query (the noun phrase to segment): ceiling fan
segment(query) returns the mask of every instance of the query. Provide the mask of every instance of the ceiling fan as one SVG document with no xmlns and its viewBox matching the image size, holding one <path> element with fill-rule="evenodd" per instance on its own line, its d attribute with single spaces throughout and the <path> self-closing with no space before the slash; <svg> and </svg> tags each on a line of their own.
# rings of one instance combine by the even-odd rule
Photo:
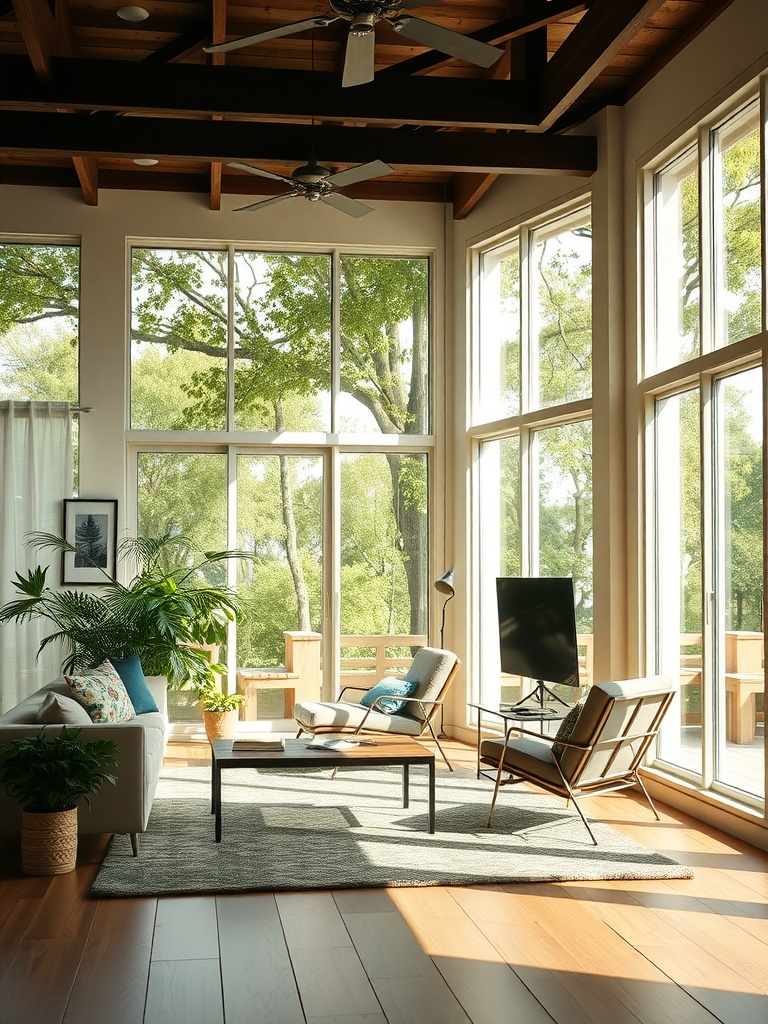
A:
<svg viewBox="0 0 768 1024">
<path fill-rule="evenodd" d="M 341 18 L 350 22 L 342 81 L 344 87 L 359 85 L 372 81 L 374 77 L 374 59 L 375 25 L 384 19 L 396 32 L 425 46 L 483 67 L 490 67 L 502 56 L 503 50 L 432 23 L 398 12 L 417 8 L 435 2 L 435 0 L 328 0 L 335 15 L 320 16 L 223 43 L 204 47 L 204 51 L 210 53 L 227 52 L 271 39 L 327 26 Z"/>
<path fill-rule="evenodd" d="M 318 164 L 313 154 L 308 163 L 295 169 L 290 178 L 251 165 L 233 161 L 227 166 L 262 177 L 283 182 L 290 187 L 290 191 L 240 208 L 235 212 L 259 209 L 300 195 L 311 202 L 321 201 L 348 215 L 358 218 L 373 212 L 373 208 L 337 192 L 337 188 L 393 173 L 394 169 L 382 161 L 376 160 L 335 173 L 328 168 Z"/>
</svg>

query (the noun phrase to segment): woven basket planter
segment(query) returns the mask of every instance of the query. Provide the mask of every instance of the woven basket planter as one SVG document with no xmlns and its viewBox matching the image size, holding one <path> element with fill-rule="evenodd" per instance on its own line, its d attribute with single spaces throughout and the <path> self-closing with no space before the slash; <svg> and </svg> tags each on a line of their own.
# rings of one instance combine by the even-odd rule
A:
<svg viewBox="0 0 768 1024">
<path fill-rule="evenodd" d="M 78 834 L 77 829 L 78 822 L 77 807 L 68 810 L 46 813 L 22 811 L 21 851 L 22 855 L 22 872 L 28 875 L 52 875 L 66 873 L 74 870 L 76 862 Z"/>
<path fill-rule="evenodd" d="M 238 708 L 226 711 L 217 711 L 203 710 L 203 716 L 206 733 L 209 740 L 234 738 L 237 732 Z"/>
</svg>

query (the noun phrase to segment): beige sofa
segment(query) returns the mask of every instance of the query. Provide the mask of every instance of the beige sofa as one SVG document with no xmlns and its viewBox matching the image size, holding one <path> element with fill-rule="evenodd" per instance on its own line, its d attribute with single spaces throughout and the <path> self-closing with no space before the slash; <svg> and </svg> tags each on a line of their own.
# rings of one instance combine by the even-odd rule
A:
<svg viewBox="0 0 768 1024">
<path fill-rule="evenodd" d="M 81 738 L 106 739 L 116 742 L 119 767 L 115 772 L 117 785 L 106 784 L 90 798 L 91 808 L 82 800 L 78 817 L 78 831 L 83 834 L 104 833 L 130 833 L 134 856 L 138 854 L 139 834 L 146 831 L 163 759 L 167 732 L 167 706 L 166 681 L 147 678 L 147 684 L 160 711 L 141 714 L 129 721 L 116 724 L 90 723 L 69 727 L 81 729 Z M 21 736 L 35 735 L 41 728 L 58 732 L 63 727 L 59 724 L 41 724 L 36 715 L 50 691 L 72 697 L 64 679 L 60 678 L 40 689 L 0 716 L 0 744 Z M 20 831 L 20 807 L 0 786 L 0 834 L 18 835 Z"/>
</svg>

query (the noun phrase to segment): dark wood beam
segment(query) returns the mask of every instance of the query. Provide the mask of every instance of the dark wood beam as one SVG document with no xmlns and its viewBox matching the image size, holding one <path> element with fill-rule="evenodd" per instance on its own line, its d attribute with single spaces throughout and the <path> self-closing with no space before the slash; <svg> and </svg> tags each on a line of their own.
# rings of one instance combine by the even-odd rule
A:
<svg viewBox="0 0 768 1024">
<path fill-rule="evenodd" d="M 452 185 L 453 207 L 453 220 L 459 220 L 465 219 L 496 179 L 498 175 L 464 174 L 456 177 Z"/>
<path fill-rule="evenodd" d="M 580 96 L 615 56 L 659 8 L 664 4 L 665 0 L 594 0 L 588 11 L 554 54 L 539 77 L 536 90 L 539 100 L 538 120 L 541 131 L 550 128 L 557 120 Z"/>
<path fill-rule="evenodd" d="M 130 158 L 138 153 L 164 160 L 206 160 L 267 162 L 306 162 L 311 139 L 308 128 L 287 124 L 133 117 L 101 118 L 88 115 L 0 111 L 0 152 L 28 155 L 58 153 L 85 156 Z M 439 170 L 455 173 L 510 173 L 589 176 L 596 170 L 597 149 L 594 136 L 557 136 L 503 132 L 411 131 L 319 125 L 314 135 L 317 158 L 346 166 L 383 158 L 396 167 L 427 172 Z"/>
<path fill-rule="evenodd" d="M 144 58 L 142 63 L 146 65 L 151 63 L 164 64 L 190 56 L 199 52 L 203 46 L 211 39 L 210 18 L 197 19 L 192 28 L 167 43 Z"/>
<path fill-rule="evenodd" d="M 74 156 L 73 161 L 86 205 L 93 206 L 98 206 L 98 180 L 99 174 L 98 161 L 92 156 Z"/>
<path fill-rule="evenodd" d="M 51 78 L 51 65 L 56 42 L 56 23 L 46 0 L 13 0 L 13 5 L 19 27 L 35 73 L 42 82 Z"/>
<path fill-rule="evenodd" d="M 499 45 L 563 19 L 581 13 L 589 7 L 590 0 L 579 2 L 572 0 L 535 0 L 530 10 L 520 14 L 516 14 L 494 24 L 468 34 L 471 38 L 494 45 Z M 399 62 L 377 71 L 377 75 L 386 77 L 391 76 L 422 74 L 450 63 L 452 58 L 433 50 Z"/>
<path fill-rule="evenodd" d="M 0 108 L 114 110 L 163 115 L 187 114 L 308 120 L 310 96 L 314 117 L 327 121 L 379 124 L 405 124 L 526 130 L 536 124 L 533 105 L 518 82 L 423 77 L 397 82 L 377 79 L 368 84 L 343 90 L 336 75 L 289 70 L 173 64 L 157 65 L 140 62 L 53 58 L 51 83 L 38 82 L 24 57 L 0 56 Z"/>
</svg>

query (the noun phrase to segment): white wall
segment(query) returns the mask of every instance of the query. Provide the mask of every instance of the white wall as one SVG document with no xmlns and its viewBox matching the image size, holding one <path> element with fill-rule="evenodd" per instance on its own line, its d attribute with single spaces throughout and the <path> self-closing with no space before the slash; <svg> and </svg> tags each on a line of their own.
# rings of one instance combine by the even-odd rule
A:
<svg viewBox="0 0 768 1024">
<path fill-rule="evenodd" d="M 122 526 L 125 522 L 126 494 L 125 436 L 128 404 L 127 285 L 128 240 L 228 241 L 270 245 L 322 246 L 349 245 L 399 251 L 406 246 L 433 247 L 438 253 L 437 267 L 443 267 L 443 208 L 441 204 L 395 203 L 370 203 L 376 212 L 356 220 L 320 203 L 310 205 L 300 197 L 258 212 L 232 212 L 237 207 L 256 200 L 252 197 L 223 196 L 221 212 L 207 209 L 207 195 L 100 190 L 98 207 L 86 207 L 78 190 L 4 186 L 0 188 L 0 232 L 15 236 L 75 239 L 81 242 L 80 402 L 93 410 L 81 418 L 80 455 L 80 497 L 118 497 Z"/>
</svg>

